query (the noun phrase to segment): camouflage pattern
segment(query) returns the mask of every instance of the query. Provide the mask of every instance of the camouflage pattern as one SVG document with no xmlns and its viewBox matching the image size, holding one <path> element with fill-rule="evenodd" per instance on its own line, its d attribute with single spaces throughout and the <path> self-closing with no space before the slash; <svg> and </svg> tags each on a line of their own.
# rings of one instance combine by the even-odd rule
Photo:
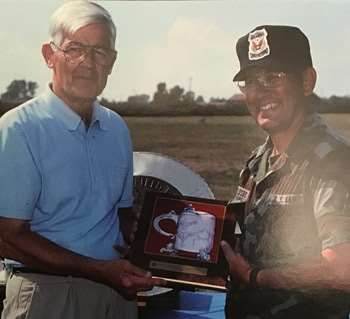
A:
<svg viewBox="0 0 350 319">
<path fill-rule="evenodd" d="M 240 185 L 231 203 L 245 202 L 245 210 L 240 219 L 240 224 L 243 234 L 241 241 L 241 253 L 252 265 L 263 268 L 297 264 L 311 258 L 321 258 L 321 251 L 337 244 L 350 242 L 350 177 L 347 173 L 350 156 L 350 145 L 330 129 L 316 113 L 309 115 L 304 125 L 286 152 L 278 156 L 272 156 L 272 143 L 270 138 L 253 152 L 240 176 Z M 294 318 L 300 314 L 304 319 L 303 312 L 312 312 L 312 318 L 340 318 L 350 311 L 350 295 L 323 292 L 308 294 L 270 291 L 248 292 L 246 287 L 240 287 L 238 293 L 240 295 L 238 303 L 231 300 L 238 307 L 249 309 L 248 313 L 254 309 L 258 318 Z M 241 314 L 236 314 L 235 318 L 246 318 L 244 309 Z M 232 292 L 231 299 L 237 299 L 236 292 Z M 261 310 L 258 306 L 264 300 Z"/>
</svg>

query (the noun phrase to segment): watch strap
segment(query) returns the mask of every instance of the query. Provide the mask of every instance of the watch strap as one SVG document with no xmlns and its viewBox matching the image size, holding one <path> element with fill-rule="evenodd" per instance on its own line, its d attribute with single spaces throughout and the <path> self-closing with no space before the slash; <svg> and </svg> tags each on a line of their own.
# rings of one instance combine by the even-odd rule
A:
<svg viewBox="0 0 350 319">
<path fill-rule="evenodd" d="M 249 283 L 250 287 L 254 288 L 258 288 L 259 284 L 258 286 L 257 279 L 258 273 L 263 269 L 255 267 L 251 270 L 249 277 Z"/>
</svg>

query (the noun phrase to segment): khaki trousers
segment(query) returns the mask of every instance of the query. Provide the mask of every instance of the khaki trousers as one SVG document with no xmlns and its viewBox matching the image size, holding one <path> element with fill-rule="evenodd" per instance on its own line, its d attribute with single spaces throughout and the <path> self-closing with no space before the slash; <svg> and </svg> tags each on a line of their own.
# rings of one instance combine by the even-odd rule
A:
<svg viewBox="0 0 350 319">
<path fill-rule="evenodd" d="M 15 273 L 9 276 L 6 287 L 6 298 L 4 301 L 4 309 L 2 313 L 1 319 L 101 319 L 137 319 L 137 306 L 135 301 L 128 301 L 115 291 L 107 286 L 86 279 L 69 277 L 44 275 L 40 274 Z"/>
</svg>

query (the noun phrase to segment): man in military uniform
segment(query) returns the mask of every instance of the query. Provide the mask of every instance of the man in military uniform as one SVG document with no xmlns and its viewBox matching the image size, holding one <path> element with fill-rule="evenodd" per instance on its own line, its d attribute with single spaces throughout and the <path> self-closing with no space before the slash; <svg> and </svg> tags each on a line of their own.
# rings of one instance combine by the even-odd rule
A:
<svg viewBox="0 0 350 319">
<path fill-rule="evenodd" d="M 231 280 L 226 309 L 227 318 L 347 318 L 350 310 L 350 178 L 347 172 L 350 150 L 350 144 L 330 130 L 315 111 L 315 97 L 313 92 L 316 81 L 316 73 L 313 66 L 308 39 L 301 30 L 295 27 L 266 25 L 257 27 L 238 41 L 236 47 L 241 69 L 234 78 L 245 97 L 248 109 L 258 126 L 268 134 L 267 141 L 253 152 L 240 176 L 240 185 L 229 206 L 235 210 L 235 203 L 244 203 L 244 212 L 237 218 L 243 232 L 236 250 L 232 249 L 226 242 L 222 242 L 222 247 L 230 266 Z"/>
</svg>

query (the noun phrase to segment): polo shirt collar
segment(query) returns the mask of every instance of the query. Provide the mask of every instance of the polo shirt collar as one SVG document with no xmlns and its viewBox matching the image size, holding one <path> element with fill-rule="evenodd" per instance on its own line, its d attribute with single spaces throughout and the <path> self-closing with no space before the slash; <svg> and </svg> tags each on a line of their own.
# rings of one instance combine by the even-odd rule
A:
<svg viewBox="0 0 350 319">
<path fill-rule="evenodd" d="M 97 124 L 101 130 L 105 131 L 108 130 L 108 119 L 107 112 L 105 112 L 102 106 L 96 101 L 93 104 L 93 110 L 91 122 L 91 125 Z"/>
<path fill-rule="evenodd" d="M 49 112 L 56 118 L 62 121 L 62 122 L 69 131 L 73 131 L 77 130 L 83 121 L 79 115 L 75 112 L 62 100 L 53 92 L 49 86 L 45 93 L 46 104 Z M 93 106 L 93 110 L 91 122 L 91 126 L 97 123 L 100 129 L 107 130 L 107 116 L 97 101 L 94 101 Z"/>
</svg>

